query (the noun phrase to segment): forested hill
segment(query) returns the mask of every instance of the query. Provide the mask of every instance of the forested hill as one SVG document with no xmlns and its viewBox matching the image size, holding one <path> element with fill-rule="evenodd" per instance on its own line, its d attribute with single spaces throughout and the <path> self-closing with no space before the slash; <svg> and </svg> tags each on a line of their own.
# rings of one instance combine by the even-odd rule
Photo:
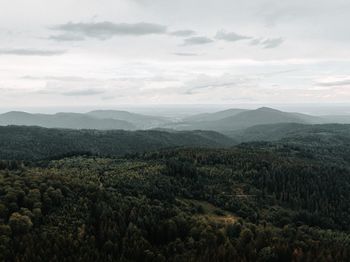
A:
<svg viewBox="0 0 350 262">
<path fill-rule="evenodd" d="M 226 132 L 248 128 L 257 125 L 284 123 L 299 123 L 306 124 L 323 123 L 328 122 L 321 118 L 314 116 L 301 114 L 297 113 L 285 112 L 271 108 L 264 107 L 253 110 L 229 110 L 218 112 L 213 114 L 201 115 L 185 119 L 183 122 L 175 123 L 170 123 L 168 127 L 180 130 L 194 130 L 198 129 L 205 130 L 213 130 L 221 132 Z"/>
<path fill-rule="evenodd" d="M 350 142 L 350 124 L 316 124 L 312 125 L 308 124 L 288 123 L 280 123 L 276 124 L 258 125 L 237 131 L 225 132 L 226 136 L 227 135 L 234 138 L 240 142 L 259 141 L 276 141 L 281 139 L 286 140 L 302 141 L 305 143 L 310 143 L 315 140 L 326 142 L 334 142 L 339 143 L 340 141 L 336 142 L 337 140 L 347 138 Z"/>
<path fill-rule="evenodd" d="M 330 161 L 321 161 L 298 154 L 296 149 L 286 147 L 282 152 L 279 145 L 266 149 L 254 148 L 253 143 L 251 148 L 239 147 L 228 149 L 171 149 L 120 158 L 76 157 L 50 161 L 44 164 L 15 166 L 9 161 L 0 161 L 0 261 L 107 261 L 170 262 L 252 261 L 262 262 L 293 261 L 350 261 L 350 165 L 340 165 Z"/>
<path fill-rule="evenodd" d="M 276 129 L 292 135 L 273 141 L 244 143 L 230 148 L 207 148 L 228 146 L 234 142 L 219 133 L 198 131 L 187 132 L 139 131 L 135 132 L 119 131 L 69 130 L 11 126 L 0 128 L 0 158 L 9 160 L 0 160 L 0 261 L 205 261 L 350 261 L 350 157 L 347 126 L 329 125 L 325 126 L 300 126 L 292 131 L 292 126 Z M 129 154 L 122 157 L 105 157 L 135 152 L 144 152 L 139 154 Z M 80 156 L 62 157 L 77 154 L 84 155 L 84 151 L 95 156 Z M 33 160 L 55 158 L 45 161 L 15 161 L 23 159 Z M 180 148 L 162 149 L 175 146 L 184 146 Z M 182 148 L 191 146 L 200 148 Z"/>
<path fill-rule="evenodd" d="M 14 111 L 3 114 L 0 114 L 0 126 L 16 125 L 31 126 L 37 126 L 49 128 L 58 128 L 81 129 L 90 129 L 109 130 L 113 129 L 134 130 L 136 129 L 136 126 L 131 123 L 124 120 L 114 119 L 102 119 L 91 116 L 91 115 L 75 113 L 58 113 L 53 115 L 45 114 L 33 114 L 22 112 L 18 112 Z"/>
<path fill-rule="evenodd" d="M 221 134 L 210 131 L 187 131 L 179 132 L 149 131 L 126 131 L 118 130 L 108 131 L 86 130 L 52 129 L 48 129 L 39 127 L 9 126 L 7 127 L 0 127 L 0 159 L 38 160 L 43 159 L 57 158 L 69 155 L 82 154 L 89 154 L 103 156 L 112 156 L 155 150 L 164 148 L 188 146 L 205 147 L 226 147 L 234 144 L 233 140 Z"/>
<path fill-rule="evenodd" d="M 240 143 L 245 143 L 241 146 L 257 149 L 258 148 L 266 148 L 278 146 L 280 151 L 293 149 L 301 155 L 318 159 L 331 160 L 334 162 L 345 162 L 350 163 L 350 124 L 334 124 L 308 125 L 292 123 L 280 123 L 282 124 L 264 125 L 260 125 L 248 128 L 244 130 L 228 133 L 226 134 Z"/>
<path fill-rule="evenodd" d="M 81 155 L 118 156 L 129 153 L 135 153 L 175 147 L 209 147 L 220 148 L 229 147 L 244 142 L 265 141 L 272 142 L 273 146 L 278 143 L 281 148 L 285 145 L 292 145 L 300 149 L 306 155 L 311 153 L 321 158 L 333 156 L 338 160 L 350 161 L 350 125 L 338 124 L 308 125 L 292 123 L 282 123 L 280 124 L 254 126 L 241 131 L 235 131 L 227 134 L 228 136 L 212 131 L 172 131 L 158 130 L 136 131 L 110 130 L 112 131 L 92 130 L 50 129 L 38 127 L 14 126 L 0 127 L 0 159 L 10 159 L 33 160 L 57 158 L 73 155 Z M 258 147 L 257 143 L 244 146 Z"/>
</svg>

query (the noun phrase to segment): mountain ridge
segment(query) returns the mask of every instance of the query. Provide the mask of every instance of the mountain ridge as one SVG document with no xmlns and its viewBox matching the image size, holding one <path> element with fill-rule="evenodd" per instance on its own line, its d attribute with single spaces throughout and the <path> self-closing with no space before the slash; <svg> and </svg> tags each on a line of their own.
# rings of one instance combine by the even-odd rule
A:
<svg viewBox="0 0 350 262">
<path fill-rule="evenodd" d="M 37 126 L 49 128 L 57 128 L 80 129 L 99 129 L 101 130 L 116 129 L 133 130 L 137 128 L 132 124 L 128 122 L 123 120 L 109 119 L 100 119 L 89 116 L 84 114 L 76 113 L 58 113 L 50 115 L 51 114 L 32 114 L 24 112 L 16 111 L 11 111 L 0 115 L 0 125 L 3 126 L 14 125 L 33 126 Z"/>
<path fill-rule="evenodd" d="M 228 117 L 214 121 L 205 121 L 193 123 L 178 123 L 176 128 L 180 130 L 194 130 L 198 129 L 205 130 L 212 130 L 220 132 L 238 130 L 261 124 L 290 123 L 288 122 L 297 123 L 304 123 L 306 124 L 320 121 L 316 117 L 303 114 L 297 113 L 284 112 L 276 109 L 266 107 L 262 107 L 257 109 L 244 111 Z"/>
<path fill-rule="evenodd" d="M 164 117 L 147 115 L 129 112 L 130 111 L 118 110 L 95 110 L 87 113 L 85 114 L 91 116 L 92 116 L 96 118 L 103 119 L 110 119 L 121 120 L 126 121 L 132 124 L 138 129 L 148 129 L 152 128 L 157 127 L 171 121 L 168 118 Z"/>
<path fill-rule="evenodd" d="M 156 130 L 175 130 L 179 131 L 200 130 L 212 130 L 224 134 L 258 125 L 265 125 L 283 123 L 316 124 L 339 123 L 350 123 L 350 115 L 336 116 L 317 116 L 293 112 L 285 112 L 277 109 L 266 107 L 261 107 L 256 109 L 245 109 L 233 108 L 211 113 L 196 114 L 182 119 L 159 116 L 146 115 L 120 110 L 96 110 L 85 113 L 67 113 L 61 112 L 54 114 L 34 114 L 18 111 L 11 111 L 0 115 L 0 126 L 15 125 L 36 126 L 51 128 L 86 129 L 109 130 Z"/>
<path fill-rule="evenodd" d="M 11 159 L 34 160 L 57 157 L 69 154 L 89 154 L 103 156 L 116 156 L 131 153 L 136 153 L 175 147 L 227 147 L 236 144 L 234 140 L 220 133 L 212 131 L 186 131 L 168 132 L 152 130 L 135 131 L 115 130 L 85 130 L 63 129 L 21 126 L 8 126 L 4 127 L 0 127 L 0 159 Z"/>
</svg>

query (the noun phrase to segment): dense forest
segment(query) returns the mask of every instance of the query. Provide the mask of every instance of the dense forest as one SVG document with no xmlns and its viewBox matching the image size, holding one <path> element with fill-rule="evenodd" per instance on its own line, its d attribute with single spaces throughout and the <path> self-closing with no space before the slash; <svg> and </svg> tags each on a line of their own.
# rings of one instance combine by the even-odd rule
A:
<svg viewBox="0 0 350 262">
<path fill-rule="evenodd" d="M 86 154 L 104 156 L 118 156 L 126 154 L 155 150 L 165 148 L 190 146 L 201 147 L 225 147 L 235 144 L 234 140 L 216 132 L 210 131 L 179 131 L 167 132 L 158 130 L 138 131 L 110 130 L 106 131 L 94 130 L 51 129 L 38 127 L 12 126 L 0 127 L 0 159 L 14 160 L 31 160 L 58 159 L 67 156 Z"/>
<path fill-rule="evenodd" d="M 246 143 L 230 148 L 182 148 L 145 150 L 124 155 L 102 156 L 89 153 L 54 159 L 5 159 L 0 162 L 0 261 L 350 261 L 350 162 L 346 135 L 324 131 L 307 136 L 298 136 L 278 141 Z"/>
</svg>

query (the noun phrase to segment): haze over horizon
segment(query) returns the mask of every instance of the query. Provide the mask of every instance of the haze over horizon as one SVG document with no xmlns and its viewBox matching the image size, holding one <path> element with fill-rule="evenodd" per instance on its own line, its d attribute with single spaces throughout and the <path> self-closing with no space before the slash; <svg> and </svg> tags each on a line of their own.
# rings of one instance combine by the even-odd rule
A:
<svg viewBox="0 0 350 262">
<path fill-rule="evenodd" d="M 350 11 L 350 2 L 344 0 L 300 1 L 287 1 L 265 0 L 260 1 L 198 0 L 161 1 L 155 0 L 81 1 L 46 1 L 42 0 L 24 1 L 15 0 L 1 4 L 0 29 L 0 112 L 20 109 L 49 112 L 83 110 L 137 107 L 144 105 L 159 107 L 166 105 L 215 105 L 212 110 L 236 107 L 254 108 L 264 106 L 315 114 L 317 109 L 309 110 L 313 106 L 333 108 L 330 113 L 347 113 L 346 104 L 350 102 L 350 81 L 349 30 L 348 15 Z M 306 105 L 304 109 L 291 106 L 301 104 Z M 328 106 L 333 103 L 341 106 Z"/>
<path fill-rule="evenodd" d="M 37 114 L 54 114 L 63 112 L 64 113 L 87 113 L 96 110 L 107 110 L 124 111 L 141 114 L 148 115 L 171 117 L 184 117 L 204 113 L 213 113 L 231 109 L 243 109 L 252 110 L 264 107 L 272 108 L 278 110 L 288 112 L 294 112 L 318 116 L 333 115 L 350 115 L 350 105 L 346 103 L 327 103 L 323 104 L 311 103 L 301 104 L 296 103 L 292 104 L 157 104 L 153 105 L 141 104 L 137 105 L 133 104 L 109 105 L 87 106 L 69 106 L 35 107 L 0 107 L 0 114 L 16 111 Z"/>
</svg>

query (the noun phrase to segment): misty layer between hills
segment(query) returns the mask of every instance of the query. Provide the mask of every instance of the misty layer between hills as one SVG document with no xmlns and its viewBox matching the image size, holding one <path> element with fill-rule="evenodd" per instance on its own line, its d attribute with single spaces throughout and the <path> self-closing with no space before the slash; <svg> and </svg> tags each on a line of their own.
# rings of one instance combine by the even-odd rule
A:
<svg viewBox="0 0 350 262">
<path fill-rule="evenodd" d="M 298 113 L 280 111 L 272 108 L 263 107 L 254 110 L 240 109 L 230 109 L 213 113 L 207 113 L 194 115 L 180 119 L 176 118 L 157 116 L 144 115 L 125 111 L 111 110 L 99 110 L 86 113 L 71 113 L 43 114 L 33 114 L 14 111 L 6 113 L 0 115 L 0 125 L 4 126 L 11 125 L 37 126 L 51 128 L 85 129 L 112 130 L 120 129 L 125 130 L 144 130 L 151 129 L 174 130 L 210 130 L 225 133 L 243 129 L 257 125 L 284 123 L 315 124 L 336 123 L 350 123 L 350 115 L 336 116 L 316 116 Z"/>
</svg>

